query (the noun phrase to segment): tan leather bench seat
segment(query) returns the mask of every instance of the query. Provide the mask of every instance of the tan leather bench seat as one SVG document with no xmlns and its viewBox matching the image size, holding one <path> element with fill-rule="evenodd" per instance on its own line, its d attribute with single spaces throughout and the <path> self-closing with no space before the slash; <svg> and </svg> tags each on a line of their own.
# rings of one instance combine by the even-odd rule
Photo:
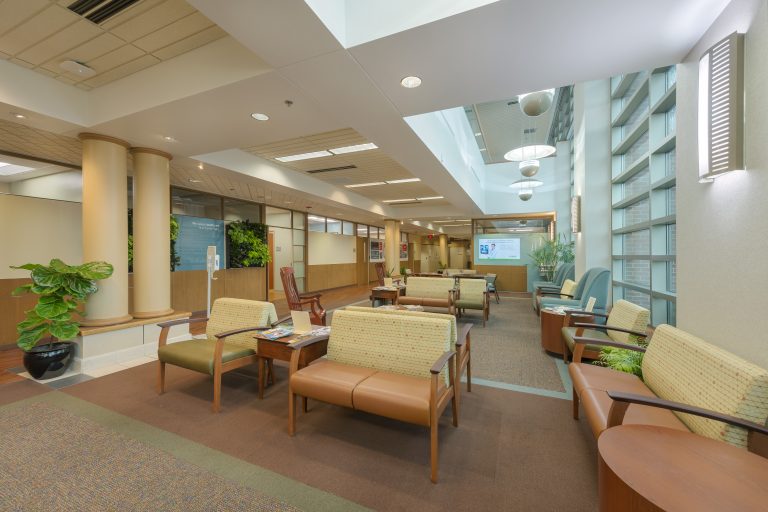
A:
<svg viewBox="0 0 768 512">
<path fill-rule="evenodd" d="M 295 393 L 305 396 L 312 396 L 319 400 L 333 404 L 353 408 L 353 391 L 359 384 L 372 375 L 376 373 L 376 369 L 352 366 L 331 361 L 325 360 L 310 365 L 293 375 L 291 379 L 291 387 Z"/>
<path fill-rule="evenodd" d="M 353 400 L 355 409 L 403 421 L 421 425 L 429 426 L 430 398 L 430 379 L 391 373 L 378 372 L 362 381 L 355 389 L 353 393 Z M 438 395 L 444 391 L 445 385 L 441 382 L 438 387 Z"/>
<path fill-rule="evenodd" d="M 605 391 L 610 390 L 621 390 L 621 391 L 641 394 L 643 390 L 647 389 L 643 382 L 636 376 L 632 374 L 622 372 L 618 372 L 610 368 L 589 364 L 573 363 L 568 367 L 575 391 L 580 395 L 584 389 L 589 388 L 601 390 Z"/>
<path fill-rule="evenodd" d="M 415 305 L 427 307 L 450 307 L 450 301 L 446 299 L 440 299 L 421 297 L 416 297 L 402 296 L 398 298 L 398 304 L 405 305 Z"/>
</svg>

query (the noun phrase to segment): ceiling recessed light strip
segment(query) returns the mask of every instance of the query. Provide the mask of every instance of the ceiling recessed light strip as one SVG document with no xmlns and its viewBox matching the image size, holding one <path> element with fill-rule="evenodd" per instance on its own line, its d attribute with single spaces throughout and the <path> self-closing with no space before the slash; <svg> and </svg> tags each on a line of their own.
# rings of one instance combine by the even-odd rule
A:
<svg viewBox="0 0 768 512">
<path fill-rule="evenodd" d="M 444 199 L 444 196 L 432 196 L 428 197 L 418 197 L 417 200 L 422 201 L 433 200 L 437 200 Z"/>
<path fill-rule="evenodd" d="M 386 185 L 386 182 L 371 182 L 369 183 L 364 183 L 348 185 L 344 186 L 347 188 L 358 188 L 363 187 Z"/>
<path fill-rule="evenodd" d="M 323 157 L 333 155 L 329 151 L 323 150 L 322 151 L 318 151 L 287 156 L 281 157 L 277 157 L 276 160 L 283 162 L 290 162 Z"/>
<path fill-rule="evenodd" d="M 407 178 L 409 179 L 388 180 L 385 182 L 388 184 L 399 184 L 404 183 L 419 182 L 422 180 L 419 178 Z"/>
<path fill-rule="evenodd" d="M 331 153 L 336 155 L 357 152 L 370 150 L 375 149 L 379 147 L 372 143 L 365 143 L 356 145 L 341 147 L 327 150 Z"/>
<path fill-rule="evenodd" d="M 414 202 L 417 200 L 414 198 L 408 198 L 404 199 L 398 199 L 384 200 L 381 202 L 387 203 L 391 203 L 410 202 Z"/>
</svg>

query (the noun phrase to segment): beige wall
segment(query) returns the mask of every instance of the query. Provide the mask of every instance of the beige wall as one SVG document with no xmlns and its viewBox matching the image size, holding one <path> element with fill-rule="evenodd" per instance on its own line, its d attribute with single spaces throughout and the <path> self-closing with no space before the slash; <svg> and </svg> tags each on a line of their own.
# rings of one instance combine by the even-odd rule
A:
<svg viewBox="0 0 768 512">
<path fill-rule="evenodd" d="M 765 91 L 768 80 L 768 60 L 764 57 L 768 44 L 768 6 L 766 0 L 733 0 L 678 70 L 677 173 L 678 326 L 768 369 L 768 352 L 765 341 L 768 330 L 766 287 L 768 280 L 768 150 L 768 122 L 765 118 L 768 107 Z M 735 30 L 743 32 L 751 25 L 746 37 L 746 172 L 732 173 L 705 185 L 697 182 L 697 100 L 698 59 L 710 46 Z"/>
<path fill-rule="evenodd" d="M 14 194 L 42 198 L 55 199 L 67 201 L 78 202 L 82 201 L 82 172 L 73 170 L 14 182 L 10 186 L 10 192 Z"/>
<path fill-rule="evenodd" d="M 309 232 L 308 237 L 308 265 L 315 265 L 346 264 L 352 263 L 356 263 L 356 237 L 353 236 L 319 232 Z"/>
<path fill-rule="evenodd" d="M 8 269 L 9 265 L 20 265 L 28 262 L 46 263 L 53 258 L 58 258 L 69 264 L 82 264 L 82 249 L 81 204 L 69 202 L 9 195 L 0 195 L 0 243 L 2 247 L 0 251 L 0 279 L 28 277 L 29 271 Z"/>
</svg>

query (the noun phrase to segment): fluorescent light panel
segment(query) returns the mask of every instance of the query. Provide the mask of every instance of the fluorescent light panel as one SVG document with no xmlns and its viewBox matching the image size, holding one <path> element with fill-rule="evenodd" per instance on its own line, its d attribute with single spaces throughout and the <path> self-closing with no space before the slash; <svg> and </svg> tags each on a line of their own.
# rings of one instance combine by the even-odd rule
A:
<svg viewBox="0 0 768 512">
<path fill-rule="evenodd" d="M 338 155 L 341 154 L 357 152 L 375 149 L 379 147 L 372 143 L 365 143 L 361 144 L 330 149 L 330 153 Z"/>
<path fill-rule="evenodd" d="M 290 162 L 323 157 L 333 155 L 329 151 L 323 150 L 322 151 L 318 151 L 287 156 L 281 157 L 277 157 L 276 160 L 283 162 Z"/>
<path fill-rule="evenodd" d="M 356 188 L 374 186 L 384 185 L 387 183 L 385 182 L 372 182 L 368 183 L 362 183 L 358 184 L 346 185 L 346 188 Z"/>
<path fill-rule="evenodd" d="M 18 165 L 11 164 L 0 162 L 0 176 L 9 176 L 29 172 L 35 170 L 34 168 Z"/>
<path fill-rule="evenodd" d="M 419 178 L 410 178 L 406 179 L 390 180 L 386 181 L 387 184 L 399 184 L 404 183 L 419 182 L 422 180 Z"/>
<path fill-rule="evenodd" d="M 384 200 L 381 202 L 388 203 L 409 202 L 417 201 L 416 200 L 415 198 L 406 198 L 404 199 L 398 199 Z"/>
<path fill-rule="evenodd" d="M 417 198 L 417 200 L 422 201 L 431 200 L 435 200 L 444 199 L 444 196 L 432 196 L 430 197 L 421 197 Z"/>
</svg>

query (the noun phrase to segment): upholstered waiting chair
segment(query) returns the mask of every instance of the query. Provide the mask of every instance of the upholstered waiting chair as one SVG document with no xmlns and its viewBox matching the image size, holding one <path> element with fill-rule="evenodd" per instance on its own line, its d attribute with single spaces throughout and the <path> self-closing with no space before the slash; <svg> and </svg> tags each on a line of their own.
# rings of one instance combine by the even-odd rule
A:
<svg viewBox="0 0 768 512">
<path fill-rule="evenodd" d="M 646 331 L 651 313 L 647 309 L 622 299 L 617 301 L 613 306 L 609 314 L 591 313 L 597 316 L 606 318 L 605 325 L 589 323 L 577 323 L 573 326 L 562 328 L 563 352 L 563 360 L 567 361 L 569 353 L 573 353 L 575 346 L 574 337 L 582 337 L 624 343 L 637 344 L 638 339 L 644 339 L 647 335 Z M 598 359 L 601 347 L 593 345 L 586 345 L 583 357 L 594 359 Z M 570 325 L 570 319 L 566 318 L 565 325 Z M 579 312 L 568 312 L 571 314 Z"/>
<path fill-rule="evenodd" d="M 289 267 L 281 267 L 280 272 L 281 278 L 289 309 L 293 311 L 302 311 L 304 306 L 309 306 L 310 319 L 313 325 L 325 325 L 326 321 L 326 312 L 320 304 L 319 300 L 322 294 L 316 293 L 300 294 L 297 287 L 293 268 Z"/>
<path fill-rule="evenodd" d="M 564 306 L 575 309 L 584 310 L 590 297 L 594 297 L 596 300 L 593 311 L 597 313 L 605 313 L 607 298 L 610 281 L 610 270 L 600 267 L 596 267 L 587 271 L 578 282 L 571 298 L 561 298 L 562 292 L 558 290 L 554 292 L 546 292 L 541 296 L 540 307 Z"/>
<path fill-rule="evenodd" d="M 209 318 L 194 318 L 170 321 L 158 324 L 161 328 L 158 351 L 159 370 L 158 379 L 158 393 L 163 394 L 165 390 L 165 365 L 170 364 L 214 376 L 213 412 L 218 412 L 220 408 L 221 377 L 224 373 L 258 361 L 257 343 L 253 336 L 253 331 L 267 329 L 279 323 L 273 303 L 231 298 L 220 298 L 215 301 Z M 193 339 L 167 344 L 168 331 L 172 326 L 187 323 L 194 323 L 207 321 L 206 332 L 206 339 Z"/>
<path fill-rule="evenodd" d="M 485 277 L 489 294 L 491 293 L 495 295 L 496 303 L 499 304 L 500 300 L 498 292 L 496 286 L 497 274 L 486 274 Z"/>
<path fill-rule="evenodd" d="M 483 324 L 484 328 L 489 317 L 489 295 L 485 279 L 460 279 L 459 284 L 458 297 L 455 301 L 455 306 L 459 315 L 466 309 L 481 310 L 483 315 Z"/>
<path fill-rule="evenodd" d="M 575 279 L 575 265 L 572 263 L 564 263 L 557 268 L 552 281 L 534 281 L 532 287 L 533 308 L 538 312 L 538 308 L 537 297 L 540 296 L 542 291 L 547 290 L 554 289 L 556 290 L 561 288 L 566 279 Z"/>
</svg>

